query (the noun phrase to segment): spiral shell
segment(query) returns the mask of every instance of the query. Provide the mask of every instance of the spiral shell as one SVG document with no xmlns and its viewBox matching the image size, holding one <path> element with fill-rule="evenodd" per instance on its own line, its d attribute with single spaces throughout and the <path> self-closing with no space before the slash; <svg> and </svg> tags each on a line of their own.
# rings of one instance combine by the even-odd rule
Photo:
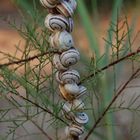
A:
<svg viewBox="0 0 140 140">
<path fill-rule="evenodd" d="M 58 11 L 62 14 L 67 17 L 72 16 L 77 6 L 77 2 L 74 0 L 62 0 L 59 2 L 61 3 L 56 6 L 58 7 L 56 7 Z"/>
<path fill-rule="evenodd" d="M 78 100 L 76 99 L 71 102 L 68 102 L 68 101 L 63 105 L 62 109 L 63 113 L 68 120 L 73 120 L 71 119 L 75 117 L 74 111 L 75 112 L 76 111 L 80 111 L 84 109 L 85 106 L 83 102 L 81 101 L 83 100 Z"/>
<path fill-rule="evenodd" d="M 66 84 L 68 84 L 77 83 L 75 84 L 79 83 L 80 77 L 79 73 L 77 72 L 79 71 L 73 70 L 68 70 L 64 72 L 58 71 L 56 74 L 56 78 L 59 83 L 63 85 Z"/>
<path fill-rule="evenodd" d="M 64 84 L 66 84 L 77 83 L 75 84 L 79 83 L 80 77 L 79 73 L 77 72 L 79 71 L 73 70 L 70 70 L 66 71 L 62 73 L 61 74 L 61 82 L 62 80 Z"/>
<path fill-rule="evenodd" d="M 64 103 L 66 104 L 63 105 L 63 111 L 64 109 L 66 113 L 67 111 L 67 113 L 71 111 L 73 112 L 75 109 L 75 111 L 79 111 L 83 110 L 85 106 L 82 100 L 78 99 L 76 99 L 71 102 L 68 101 Z"/>
<path fill-rule="evenodd" d="M 86 124 L 89 120 L 88 115 L 87 114 L 83 112 L 80 112 L 76 114 L 73 120 L 75 120 L 73 121 L 79 125 L 83 125 Z"/>
<path fill-rule="evenodd" d="M 82 96 L 87 93 L 87 88 L 81 85 L 79 85 L 79 96 L 78 94 L 76 98 L 80 98 Z"/>
<path fill-rule="evenodd" d="M 54 54 L 53 59 L 53 64 L 54 64 L 56 69 L 59 70 L 64 71 L 68 69 L 68 68 L 63 66 L 60 60 L 60 58 L 59 54 Z"/>
<path fill-rule="evenodd" d="M 63 66 L 68 67 L 75 64 L 79 61 L 80 57 L 80 55 L 78 51 L 74 49 L 70 49 L 70 50 L 63 52 L 60 57 L 60 60 Z"/>
<path fill-rule="evenodd" d="M 49 30 L 54 32 L 55 30 L 60 31 L 67 30 L 69 32 L 73 30 L 71 29 L 73 25 L 70 24 L 72 24 L 71 20 L 68 19 L 70 18 L 67 18 L 61 15 L 50 14 L 49 13 L 45 19 L 45 25 Z"/>
<path fill-rule="evenodd" d="M 73 39 L 71 35 L 71 34 L 66 31 L 62 31 L 62 32 L 59 31 L 51 35 L 49 39 L 50 45 L 50 46 L 55 48 L 59 48 L 60 51 L 66 51 L 73 47 L 74 45 Z"/>
<path fill-rule="evenodd" d="M 67 101 L 71 101 L 75 99 L 74 95 L 67 93 L 63 85 L 59 85 L 60 92 L 61 94 L 59 95 L 63 96 L 61 97 Z"/>
<path fill-rule="evenodd" d="M 79 96 L 79 86 L 75 83 L 71 83 L 73 84 L 65 84 L 64 87 L 65 91 L 69 94 L 71 94 L 76 97 L 78 94 Z"/>
<path fill-rule="evenodd" d="M 40 2 L 42 5 L 43 6 L 46 8 L 53 8 L 58 4 L 59 0 L 40 0 Z"/>
<path fill-rule="evenodd" d="M 71 125 L 67 127 L 66 126 L 65 132 L 67 137 L 74 136 L 78 137 L 84 133 L 84 127 L 83 126 L 79 126 L 75 124 L 73 124 Z"/>
</svg>

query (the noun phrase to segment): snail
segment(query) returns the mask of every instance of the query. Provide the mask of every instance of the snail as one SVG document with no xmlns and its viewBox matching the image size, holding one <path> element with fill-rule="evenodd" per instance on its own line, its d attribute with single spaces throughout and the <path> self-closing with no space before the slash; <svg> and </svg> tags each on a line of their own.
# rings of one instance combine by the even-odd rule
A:
<svg viewBox="0 0 140 140">
<path fill-rule="evenodd" d="M 82 96 L 87 92 L 87 88 L 81 85 L 79 85 L 79 93 L 76 98 L 80 98 Z"/>
<path fill-rule="evenodd" d="M 80 111 L 84 109 L 85 106 L 83 102 L 81 101 L 83 100 L 74 99 L 76 100 L 74 100 L 71 102 L 68 101 L 63 105 L 62 110 L 64 115 L 68 120 L 72 120 L 75 116 L 75 114 L 73 114 L 77 111 Z"/>
<path fill-rule="evenodd" d="M 63 15 L 67 17 L 68 17 L 72 16 L 77 6 L 77 2 L 74 0 L 62 0 L 59 2 L 61 3 L 56 6 L 56 7 L 59 12 Z"/>
<path fill-rule="evenodd" d="M 73 84 L 65 84 L 64 87 L 65 92 L 67 92 L 67 93 L 72 95 L 76 97 L 78 94 L 79 96 L 79 86 L 75 83 L 71 83 Z"/>
<path fill-rule="evenodd" d="M 79 71 L 73 70 L 69 70 L 67 71 L 66 71 L 62 73 L 61 74 L 61 81 L 65 84 L 66 84 L 77 83 L 75 84 L 79 83 L 80 77 L 79 73 L 77 72 Z"/>
<path fill-rule="evenodd" d="M 52 32 L 56 30 L 60 31 L 67 30 L 69 32 L 71 32 L 73 27 L 72 23 L 73 25 L 72 18 L 70 21 L 70 19 L 63 16 L 59 14 L 58 15 L 52 14 L 48 14 L 46 18 L 45 19 L 45 24 L 46 28 L 48 28 L 51 32 L 52 30 Z"/>
<path fill-rule="evenodd" d="M 55 67 L 59 70 L 66 70 L 70 67 L 69 66 L 76 64 L 80 58 L 80 55 L 78 51 L 74 49 L 70 49 L 70 50 L 63 52 L 61 55 L 55 54 L 53 58 L 53 63 L 54 61 Z"/>
<path fill-rule="evenodd" d="M 61 94 L 59 95 L 63 96 L 61 97 L 67 101 L 71 101 L 75 99 L 75 96 L 66 92 L 64 86 L 60 84 L 59 86 L 60 92 Z"/>
<path fill-rule="evenodd" d="M 84 128 L 85 127 L 74 124 L 69 125 L 71 126 L 66 127 L 65 132 L 67 137 L 69 137 L 73 136 L 77 137 L 81 136 L 84 132 Z"/>
<path fill-rule="evenodd" d="M 79 125 L 83 125 L 87 123 L 89 120 L 88 115 L 87 114 L 83 112 L 78 112 L 80 113 L 75 114 L 75 117 L 73 119 L 74 122 Z"/>
<path fill-rule="evenodd" d="M 66 67 L 68 67 L 75 64 L 79 61 L 80 57 L 80 56 L 79 52 L 75 49 L 71 49 L 67 51 L 66 51 L 61 54 L 60 59 L 61 63 Z"/>
<path fill-rule="evenodd" d="M 52 8 L 56 7 L 56 6 L 59 2 L 59 0 L 40 0 L 40 2 L 42 5 L 43 6 L 46 8 Z"/>
<path fill-rule="evenodd" d="M 55 48 L 59 48 L 60 51 L 66 51 L 73 47 L 74 45 L 73 39 L 71 35 L 71 34 L 66 31 L 61 31 L 63 32 L 59 31 L 51 35 L 49 39 L 50 45 L 50 46 Z"/>
<path fill-rule="evenodd" d="M 68 70 L 64 72 L 60 71 L 59 70 L 56 74 L 56 78 L 59 83 L 63 85 L 66 84 L 77 83 L 75 84 L 79 83 L 80 77 L 79 73 L 77 72 L 79 71 L 73 70 Z"/>
<path fill-rule="evenodd" d="M 56 69 L 63 71 L 64 71 L 69 69 L 61 64 L 63 63 L 61 63 L 59 54 L 54 54 L 53 59 L 53 64 L 54 64 Z"/>
</svg>

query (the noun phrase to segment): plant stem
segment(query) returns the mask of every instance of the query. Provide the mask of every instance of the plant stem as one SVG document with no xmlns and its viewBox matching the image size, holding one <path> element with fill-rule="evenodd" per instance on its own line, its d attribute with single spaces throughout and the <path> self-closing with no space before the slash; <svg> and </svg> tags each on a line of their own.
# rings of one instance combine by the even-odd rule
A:
<svg viewBox="0 0 140 140">
<path fill-rule="evenodd" d="M 135 77 L 140 70 L 140 68 L 138 69 L 137 69 L 135 73 L 133 73 L 126 83 L 125 83 L 115 96 L 113 98 L 109 104 L 98 119 L 97 120 L 87 135 L 84 139 L 85 140 L 87 140 L 92 133 L 94 131 L 98 124 L 99 124 L 106 114 L 115 101 L 116 101 L 120 94 L 122 94 L 122 93 L 127 86 Z"/>
</svg>

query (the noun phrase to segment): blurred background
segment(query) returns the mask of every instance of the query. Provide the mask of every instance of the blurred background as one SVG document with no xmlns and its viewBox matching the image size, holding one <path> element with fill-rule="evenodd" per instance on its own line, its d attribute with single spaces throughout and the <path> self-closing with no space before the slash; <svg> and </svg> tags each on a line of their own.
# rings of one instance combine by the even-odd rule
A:
<svg viewBox="0 0 140 140">
<path fill-rule="evenodd" d="M 96 34 L 99 38 L 99 43 L 101 43 L 99 46 L 104 45 L 102 44 L 104 42 L 102 38 L 105 36 L 109 27 L 110 17 L 111 19 L 111 14 L 113 6 L 113 0 L 96 0 L 98 1 L 90 0 L 83 1 L 84 2 L 86 6 L 88 14 L 89 14 L 91 22 L 93 25 L 93 29 Z M 28 1 L 29 0 L 1 0 L 0 9 L 0 16 L 3 17 L 8 17 L 12 20 L 16 20 L 16 24 L 21 24 L 22 20 L 22 18 L 19 13 L 21 9 L 26 11 L 31 10 L 33 10 L 29 8 L 33 5 L 32 0 Z M 6 50 L 7 52 L 7 49 L 12 51 L 14 50 L 13 46 L 21 39 L 17 32 L 12 29 L 7 23 L 2 20 L 0 20 L 0 49 L 2 50 Z M 86 31 L 80 23 L 79 25 L 79 20 L 75 20 L 75 28 L 74 37 L 79 47 L 83 48 L 87 53 L 89 46 L 89 42 L 87 38 Z M 133 19 L 133 17 L 139 13 L 140 4 L 140 0 L 123 0 L 123 8 L 128 18 L 129 23 L 131 23 L 131 19 Z M 140 28 L 139 24 L 140 20 L 139 16 L 137 16 L 137 20 L 135 24 L 137 24 L 135 26 L 136 30 L 139 30 Z M 37 7 L 41 9 L 43 9 L 40 5 L 38 1 L 37 3 Z M 78 35 L 78 34 L 80 33 L 80 39 Z M 98 23 L 98 24 L 95 23 L 99 22 Z M 78 21 L 78 26 L 77 24 Z"/>
</svg>

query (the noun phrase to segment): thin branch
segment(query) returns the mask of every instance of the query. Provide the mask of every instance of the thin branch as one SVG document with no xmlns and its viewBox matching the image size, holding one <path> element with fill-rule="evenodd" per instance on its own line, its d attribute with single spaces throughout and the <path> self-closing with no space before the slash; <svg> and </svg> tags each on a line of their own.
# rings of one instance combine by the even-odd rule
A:
<svg viewBox="0 0 140 140">
<path fill-rule="evenodd" d="M 116 101 L 120 94 L 122 94 L 122 93 L 130 82 L 132 81 L 140 70 L 140 68 L 138 69 L 137 69 L 135 73 L 133 73 L 126 83 L 125 83 L 115 96 L 113 98 L 109 104 L 98 119 L 95 123 L 91 129 L 88 133 L 86 137 L 85 136 L 84 140 L 87 140 L 92 133 L 95 129 L 97 126 L 101 121 L 104 117 L 115 101 Z"/>
<path fill-rule="evenodd" d="M 52 140 L 52 139 L 40 126 L 34 121 L 30 118 L 27 119 L 30 120 L 40 131 L 41 133 L 42 131 L 42 135 L 43 134 L 49 139 L 47 140 Z M 7 99 L 11 104 L 12 102 L 12 106 L 13 104 L 20 112 L 26 116 L 26 113 L 24 112 L 19 108 L 18 108 L 16 104 L 11 101 L 11 100 L 6 97 L 6 101 Z M 12 97 L 12 99 L 13 99 L 13 98 Z"/>
<path fill-rule="evenodd" d="M 17 65 L 23 63 L 30 62 L 28 61 L 33 61 L 33 60 L 46 55 L 48 54 L 61 53 L 57 50 L 52 50 L 42 53 L 36 55 L 28 58 L 26 59 L 19 60 L 6 63 L 2 64 L 0 64 L 0 69 L 4 67 L 5 67 L 13 65 Z"/>
<path fill-rule="evenodd" d="M 24 97 L 18 94 L 18 96 L 16 93 L 17 96 L 30 103 L 41 109 L 46 112 L 53 116 L 57 119 L 64 123 L 64 124 L 68 125 L 70 125 L 61 118 L 57 116 L 47 108 L 44 108 L 38 104 L 32 101 L 31 100 Z"/>
<path fill-rule="evenodd" d="M 130 58 L 131 57 L 132 57 L 138 54 L 139 52 L 140 54 L 140 49 L 137 50 L 137 51 L 130 53 L 123 57 L 111 63 L 104 67 L 99 70 L 98 70 L 95 72 L 87 76 L 83 79 L 80 81 L 79 85 L 84 82 L 88 79 L 88 80 L 93 77 L 97 74 L 115 65 L 122 61 L 123 61 Z"/>
</svg>

